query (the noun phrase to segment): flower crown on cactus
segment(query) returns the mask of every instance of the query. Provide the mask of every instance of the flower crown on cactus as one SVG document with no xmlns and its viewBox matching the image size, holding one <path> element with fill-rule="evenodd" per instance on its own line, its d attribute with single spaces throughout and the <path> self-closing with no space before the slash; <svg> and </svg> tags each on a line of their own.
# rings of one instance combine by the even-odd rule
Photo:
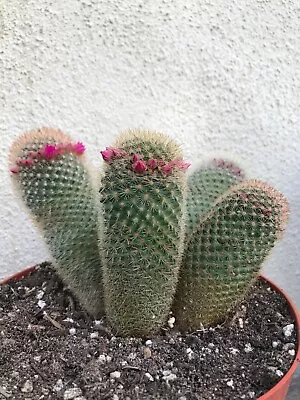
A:
<svg viewBox="0 0 300 400">
<path fill-rule="evenodd" d="M 197 166 L 191 173 L 185 174 L 190 164 L 184 161 L 179 147 L 173 140 L 162 134 L 145 131 L 130 131 L 121 135 L 113 145 L 100 152 L 105 163 L 101 177 L 96 184 L 94 174 L 84 156 L 85 147 L 60 131 L 47 127 L 22 135 L 13 145 L 10 152 L 10 170 L 16 189 L 45 238 L 53 257 L 54 267 L 85 308 L 94 316 L 105 315 L 117 335 L 147 337 L 158 332 L 172 310 L 180 331 L 188 332 L 219 323 L 241 302 L 255 281 L 267 256 L 281 235 L 288 217 L 288 202 L 278 191 L 259 181 L 246 179 L 246 173 L 234 162 L 226 158 L 214 158 Z"/>
</svg>

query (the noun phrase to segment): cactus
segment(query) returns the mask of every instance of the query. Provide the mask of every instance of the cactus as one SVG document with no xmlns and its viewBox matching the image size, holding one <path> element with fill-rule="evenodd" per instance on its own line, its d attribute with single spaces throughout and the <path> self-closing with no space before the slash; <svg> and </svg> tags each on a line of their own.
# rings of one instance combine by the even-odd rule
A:
<svg viewBox="0 0 300 400">
<path fill-rule="evenodd" d="M 223 321 L 226 315 L 236 304 L 242 300 L 258 275 L 263 262 L 280 236 L 287 219 L 288 211 L 287 200 L 275 190 L 261 182 L 255 181 L 246 181 L 228 190 L 213 206 L 211 210 L 195 231 L 187 246 L 180 274 L 177 292 L 173 306 L 179 328 L 184 331 L 193 331 L 199 329 L 203 326 L 210 326 Z"/>
<path fill-rule="evenodd" d="M 188 242 L 194 230 L 198 228 L 199 222 L 209 210 L 218 197 L 219 197 L 231 187 L 241 182 L 245 179 L 245 172 L 235 163 L 231 161 L 226 157 L 210 159 L 195 166 L 188 176 L 187 209 L 186 234 L 186 243 Z"/>
<path fill-rule="evenodd" d="M 245 177 L 241 169 L 226 159 L 215 159 L 196 168 L 188 180 L 188 198 L 186 202 L 187 184 L 185 172 L 189 165 L 183 161 L 178 145 L 162 134 L 139 131 L 131 131 L 120 136 L 112 147 L 108 147 L 100 153 L 105 161 L 101 184 L 95 182 L 83 154 L 85 149 L 81 143 L 72 143 L 70 137 L 55 129 L 43 128 L 24 135 L 15 142 L 10 153 L 11 172 L 18 193 L 31 212 L 33 219 L 43 233 L 54 259 L 57 271 L 85 308 L 94 316 L 106 314 L 110 325 L 116 334 L 128 336 L 149 336 L 156 333 L 165 321 L 172 306 L 179 328 L 183 331 L 191 331 L 221 322 L 245 296 L 257 277 L 263 262 L 280 236 L 287 219 L 288 208 L 286 199 L 274 189 L 258 181 L 243 181 Z M 100 197 L 96 190 L 100 185 Z"/>
<path fill-rule="evenodd" d="M 106 163 L 104 175 L 102 180 L 101 197 L 104 215 L 104 226 L 100 229 L 103 267 L 103 277 L 106 311 L 109 322 L 118 335 L 148 336 L 156 332 L 164 322 L 169 312 L 176 288 L 179 267 L 182 255 L 184 236 L 184 218 L 186 185 L 185 170 L 189 165 L 183 162 L 179 147 L 170 139 L 161 134 L 138 131 L 131 131 L 120 136 L 115 145 L 101 152 Z"/>
<path fill-rule="evenodd" d="M 97 212 L 94 192 L 89 171 L 83 155 L 84 147 L 81 143 L 72 144 L 70 137 L 57 130 L 46 128 L 42 128 L 23 135 L 13 144 L 10 154 L 11 173 L 18 193 L 31 212 L 34 221 L 42 232 L 53 256 L 57 270 L 62 278 L 89 312 L 94 315 L 100 315 L 104 312 L 102 282 L 102 272 L 98 244 Z"/>
</svg>

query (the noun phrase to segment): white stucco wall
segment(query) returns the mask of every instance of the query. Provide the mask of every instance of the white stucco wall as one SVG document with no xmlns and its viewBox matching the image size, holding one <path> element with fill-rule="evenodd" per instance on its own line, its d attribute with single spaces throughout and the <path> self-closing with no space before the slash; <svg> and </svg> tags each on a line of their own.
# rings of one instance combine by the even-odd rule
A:
<svg viewBox="0 0 300 400">
<path fill-rule="evenodd" d="M 39 235 L 14 200 L 7 169 L 7 152 L 14 138 L 23 131 L 42 126 L 58 127 L 87 144 L 89 156 L 97 165 L 101 163 L 98 151 L 110 143 L 120 131 L 130 127 L 146 127 L 162 131 L 178 139 L 184 150 L 185 158 L 192 161 L 216 149 L 230 150 L 247 160 L 254 175 L 274 185 L 289 198 L 291 210 L 291 217 L 285 237 L 265 267 L 266 273 L 288 291 L 300 307 L 300 157 L 300 6 L 298 1 L 274 0 L 223 1 L 197 0 L 102 1 L 88 0 L 40 1 L 0 0 L 0 147 L 1 153 L 0 174 L 0 219 L 0 277 L 25 267 L 47 259 L 48 253 Z"/>
</svg>

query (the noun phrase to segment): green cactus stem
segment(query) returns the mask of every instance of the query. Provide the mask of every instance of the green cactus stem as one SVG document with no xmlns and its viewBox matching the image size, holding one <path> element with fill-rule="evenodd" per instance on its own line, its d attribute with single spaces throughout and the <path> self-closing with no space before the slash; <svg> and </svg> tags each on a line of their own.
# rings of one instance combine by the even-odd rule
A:
<svg viewBox="0 0 300 400">
<path fill-rule="evenodd" d="M 188 244 L 185 252 L 173 308 L 175 313 L 178 326 L 182 331 L 194 331 L 204 326 L 211 326 L 223 321 L 228 313 L 243 299 L 260 272 L 262 264 L 281 235 L 288 216 L 288 205 L 286 199 L 274 189 L 257 180 L 243 182 L 230 189 L 215 203 L 210 211 L 194 232 Z"/>
<path fill-rule="evenodd" d="M 167 318 L 176 288 L 184 238 L 184 219 L 186 184 L 185 170 L 190 166 L 183 161 L 179 147 L 170 139 L 161 134 L 139 131 L 131 131 L 120 136 L 115 145 L 101 152 L 102 156 L 105 161 L 105 171 L 102 179 L 101 198 L 104 215 L 104 227 L 100 229 L 103 258 L 103 276 L 107 317 L 116 334 L 127 336 L 148 336 L 156 333 Z"/>
<path fill-rule="evenodd" d="M 200 221 L 210 209 L 216 200 L 231 187 L 241 182 L 245 179 L 245 173 L 236 163 L 231 161 L 228 157 L 219 157 L 202 162 L 197 165 L 195 165 L 188 175 L 187 213 L 186 230 L 186 242 L 188 242 L 193 232 L 199 225 Z"/>
<path fill-rule="evenodd" d="M 83 143 L 72 143 L 71 138 L 58 130 L 47 128 L 42 128 L 25 134 L 18 138 L 11 148 L 10 157 L 10 169 L 15 187 L 19 195 L 30 211 L 32 218 L 42 233 L 54 259 L 54 264 L 61 277 L 74 293 L 85 308 L 94 316 L 104 314 L 101 261 L 98 246 L 98 215 L 95 195 L 88 166 L 83 154 L 85 149 Z"/>
</svg>

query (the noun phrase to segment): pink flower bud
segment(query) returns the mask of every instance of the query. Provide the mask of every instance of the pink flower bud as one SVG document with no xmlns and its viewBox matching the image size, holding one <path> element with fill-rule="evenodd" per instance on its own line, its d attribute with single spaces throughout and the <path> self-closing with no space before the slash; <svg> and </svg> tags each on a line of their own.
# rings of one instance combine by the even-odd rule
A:
<svg viewBox="0 0 300 400">
<path fill-rule="evenodd" d="M 73 148 L 74 148 L 75 153 L 78 155 L 82 155 L 85 151 L 85 145 L 84 147 L 83 143 L 79 142 L 75 144 Z"/>
<path fill-rule="evenodd" d="M 24 165 L 22 166 L 24 166 L 26 162 L 26 161 L 27 160 L 23 159 L 20 158 L 16 160 L 16 164 L 20 166 Z"/>
<path fill-rule="evenodd" d="M 187 169 L 189 168 L 191 164 L 190 163 L 181 161 L 181 162 L 176 165 L 181 169 Z"/>
<path fill-rule="evenodd" d="M 135 153 L 135 155 L 134 153 L 132 159 L 133 163 L 134 163 L 142 159 L 140 157 L 139 155 Z"/>
<path fill-rule="evenodd" d="M 34 160 L 32 159 L 26 159 L 24 165 L 27 165 L 25 166 L 30 167 L 34 165 Z"/>
<path fill-rule="evenodd" d="M 103 158 L 103 160 L 107 162 L 112 160 L 114 157 L 114 151 L 111 149 L 107 147 L 106 150 L 102 151 L 100 151 L 101 154 Z"/>
<path fill-rule="evenodd" d="M 118 158 L 126 157 L 127 155 L 127 154 L 124 150 L 116 148 L 107 148 L 113 151 L 115 157 Z"/>
<path fill-rule="evenodd" d="M 46 158 L 50 160 L 56 157 L 57 153 L 57 151 L 56 146 L 47 144 L 42 150 L 41 148 L 42 155 Z"/>
<path fill-rule="evenodd" d="M 10 170 L 11 173 L 16 174 L 20 172 L 21 171 L 19 167 L 12 167 Z"/>
<path fill-rule="evenodd" d="M 147 166 L 145 162 L 141 160 L 138 160 L 132 164 L 133 171 L 137 173 L 143 173 L 147 168 Z"/>
<path fill-rule="evenodd" d="M 189 168 L 190 164 L 191 165 L 190 163 L 186 163 L 182 160 L 181 159 L 177 159 L 177 160 L 172 161 L 169 163 L 179 168 L 180 169 L 185 169 Z"/>
<path fill-rule="evenodd" d="M 168 175 L 168 174 L 172 173 L 173 169 L 174 168 L 172 164 L 167 164 L 165 165 L 161 168 L 162 172 Z"/>
<path fill-rule="evenodd" d="M 165 161 L 161 159 L 157 159 L 156 161 L 159 167 L 162 167 L 167 164 L 166 163 Z"/>
<path fill-rule="evenodd" d="M 152 158 L 153 159 L 149 159 L 147 162 L 147 165 L 152 169 L 154 170 L 155 169 L 158 167 L 158 163 L 157 160 L 156 160 Z"/>
</svg>

